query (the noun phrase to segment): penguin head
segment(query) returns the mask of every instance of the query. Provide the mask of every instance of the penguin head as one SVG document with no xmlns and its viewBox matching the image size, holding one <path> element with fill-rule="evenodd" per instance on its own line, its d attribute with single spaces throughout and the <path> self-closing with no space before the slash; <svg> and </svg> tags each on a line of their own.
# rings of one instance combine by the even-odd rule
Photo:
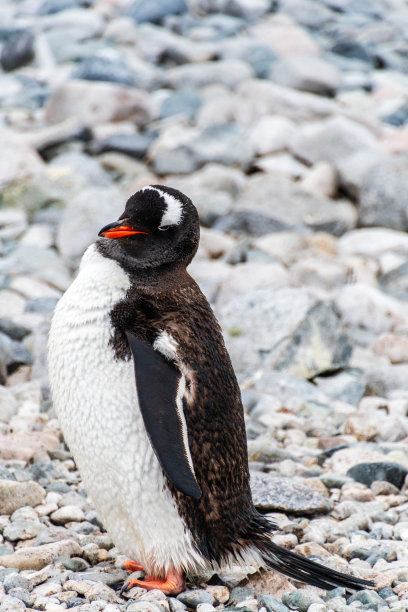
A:
<svg viewBox="0 0 408 612">
<path fill-rule="evenodd" d="M 104 253 L 110 257 L 135 268 L 155 268 L 168 264 L 179 264 L 187 266 L 193 257 L 197 249 L 199 240 L 199 220 L 197 210 L 188 197 L 176 189 L 160 185 L 152 185 L 139 190 L 128 199 L 123 213 L 116 222 L 111 223 L 100 229 L 98 243 Z"/>
</svg>

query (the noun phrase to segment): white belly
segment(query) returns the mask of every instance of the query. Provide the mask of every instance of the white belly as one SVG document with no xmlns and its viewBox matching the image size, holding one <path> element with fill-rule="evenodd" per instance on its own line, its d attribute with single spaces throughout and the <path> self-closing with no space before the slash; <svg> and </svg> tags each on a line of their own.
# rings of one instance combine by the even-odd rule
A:
<svg viewBox="0 0 408 612">
<path fill-rule="evenodd" d="M 129 278 L 116 263 L 101 256 L 92 245 L 84 256 L 78 276 L 58 304 L 52 322 L 49 341 L 49 372 L 53 399 L 65 438 L 76 461 L 86 488 L 116 546 L 127 556 L 142 564 L 149 573 L 160 574 L 171 568 L 193 570 L 204 564 L 203 559 L 193 547 L 191 535 L 180 517 L 146 433 L 138 405 L 133 366 L 133 361 L 117 361 L 109 344 L 112 333 L 109 314 L 114 305 L 123 298 L 129 286 Z"/>
</svg>

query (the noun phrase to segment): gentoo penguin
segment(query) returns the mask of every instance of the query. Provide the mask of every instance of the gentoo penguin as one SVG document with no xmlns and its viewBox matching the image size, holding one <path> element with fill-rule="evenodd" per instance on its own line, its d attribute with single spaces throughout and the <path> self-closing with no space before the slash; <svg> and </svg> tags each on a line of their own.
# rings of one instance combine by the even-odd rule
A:
<svg viewBox="0 0 408 612">
<path fill-rule="evenodd" d="M 199 240 L 198 212 L 188 197 L 175 189 L 155 184 L 139 190 L 128 201 L 120 219 L 103 227 L 96 242 L 85 252 L 76 278 L 56 307 L 49 338 L 49 372 L 53 399 L 66 440 L 78 466 L 85 486 L 117 548 L 131 559 L 124 567 L 129 570 L 145 570 L 145 580 L 126 580 L 124 587 L 158 588 L 167 594 L 177 594 L 185 588 L 185 575 L 232 562 L 243 564 L 254 563 L 277 570 L 292 578 L 329 590 L 339 585 L 353 590 L 372 585 L 368 581 L 334 571 L 311 561 L 273 543 L 270 536 L 277 526 L 255 510 L 251 497 L 244 418 L 239 388 L 217 321 L 205 297 L 186 270 L 197 249 Z"/>
</svg>

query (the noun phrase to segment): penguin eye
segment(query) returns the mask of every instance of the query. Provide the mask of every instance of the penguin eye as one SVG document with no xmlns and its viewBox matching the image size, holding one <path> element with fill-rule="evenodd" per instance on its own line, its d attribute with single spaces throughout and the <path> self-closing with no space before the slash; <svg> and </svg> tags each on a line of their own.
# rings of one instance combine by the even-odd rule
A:
<svg viewBox="0 0 408 612">
<path fill-rule="evenodd" d="M 161 231 L 168 231 L 166 230 L 170 229 L 171 226 L 169 225 L 162 225 L 164 226 L 159 226 L 158 230 L 159 229 Z"/>
</svg>

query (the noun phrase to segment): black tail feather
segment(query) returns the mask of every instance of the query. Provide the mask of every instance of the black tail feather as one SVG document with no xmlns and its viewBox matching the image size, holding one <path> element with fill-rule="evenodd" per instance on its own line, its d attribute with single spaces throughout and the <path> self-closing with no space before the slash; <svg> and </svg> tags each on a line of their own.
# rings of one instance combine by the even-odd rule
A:
<svg viewBox="0 0 408 612">
<path fill-rule="evenodd" d="M 323 589 L 330 590 L 337 587 L 343 587 L 348 590 L 359 590 L 367 588 L 372 588 L 375 586 L 373 582 L 342 573 L 308 559 L 277 545 L 270 540 L 263 542 L 259 549 L 266 566 L 270 569 L 276 570 L 294 579 Z"/>
</svg>

